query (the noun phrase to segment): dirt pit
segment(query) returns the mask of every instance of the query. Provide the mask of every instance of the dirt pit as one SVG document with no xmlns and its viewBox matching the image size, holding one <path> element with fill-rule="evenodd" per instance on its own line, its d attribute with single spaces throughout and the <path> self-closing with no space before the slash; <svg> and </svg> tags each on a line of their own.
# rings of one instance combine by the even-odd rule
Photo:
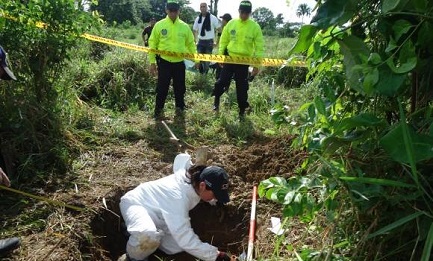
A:
<svg viewBox="0 0 433 261">
<path fill-rule="evenodd" d="M 228 205 L 223 207 L 216 207 L 204 202 L 197 205 L 194 209 L 190 211 L 191 224 L 194 231 L 199 236 L 202 241 L 218 246 L 219 250 L 238 255 L 243 252 L 248 240 L 248 235 L 249 215 L 244 209 L 240 209 L 232 205 Z M 120 188 L 108 194 L 105 200 L 108 208 L 100 211 L 91 222 L 91 227 L 94 235 L 99 241 L 105 255 L 112 260 L 117 260 L 118 257 L 125 253 L 125 248 L 128 237 L 128 234 L 120 213 L 119 204 L 121 196 L 133 187 L 124 190 Z M 160 261 L 161 258 L 171 260 L 195 261 L 196 258 L 184 252 L 174 255 L 168 255 L 160 251 L 156 251 L 148 260 Z"/>
<path fill-rule="evenodd" d="M 232 146 L 220 146 L 211 150 L 209 163 L 222 166 L 228 171 L 231 181 L 230 191 L 231 197 L 231 202 L 223 208 L 210 206 L 207 202 L 198 204 L 190 213 L 192 228 L 202 241 L 207 242 L 218 247 L 221 251 L 225 251 L 231 254 L 238 255 L 246 251 L 248 240 L 248 235 L 251 201 L 251 194 L 253 185 L 257 185 L 260 181 L 273 176 L 289 177 L 293 175 L 293 170 L 304 160 L 304 155 L 293 153 L 290 149 L 291 138 L 283 139 L 268 140 L 261 143 L 256 143 L 243 149 Z M 119 187 L 111 191 L 104 197 L 108 209 L 102 209 L 94 216 L 91 222 L 92 233 L 101 248 L 98 252 L 102 254 L 101 259 L 107 259 L 115 260 L 125 252 L 125 248 L 128 237 L 119 209 L 119 203 L 121 196 L 136 186 Z M 271 212 L 278 213 L 278 209 L 276 209 L 267 201 L 259 198 L 257 220 L 257 230 L 256 237 L 264 246 L 269 245 L 267 239 L 269 235 L 267 229 Z M 185 253 L 170 256 L 158 251 L 149 258 L 156 261 L 165 260 L 177 260 L 181 261 L 196 260 L 193 256 Z M 171 164 L 167 162 L 164 166 L 165 175 L 170 174 Z M 273 249 L 262 249 L 266 252 Z"/>
<path fill-rule="evenodd" d="M 79 206 L 85 206 L 90 210 L 83 213 L 77 213 L 56 208 L 46 208 L 42 218 L 45 225 L 33 230 L 22 228 L 14 234 L 5 235 L 20 236 L 23 242 L 21 247 L 4 260 L 30 261 L 37 260 L 84 260 L 95 261 L 115 260 L 124 253 L 128 236 L 120 215 L 119 202 L 121 196 L 141 183 L 172 174 L 172 162 L 177 151 L 175 145 L 168 143 L 162 148 L 151 147 L 147 140 L 140 140 L 127 146 L 123 144 L 107 144 L 94 151 L 87 151 L 81 155 L 76 170 L 78 177 L 73 181 L 76 185 L 44 196 Z M 190 212 L 192 227 L 201 240 L 210 243 L 223 251 L 238 255 L 247 250 L 248 235 L 252 188 L 261 181 L 272 176 L 278 176 L 288 178 L 294 175 L 297 168 L 305 159 L 305 153 L 293 151 L 291 145 L 292 137 L 281 137 L 277 139 L 261 139 L 244 146 L 222 145 L 211 147 L 209 164 L 223 166 L 230 175 L 230 201 L 223 210 L 202 202 Z M 259 257 L 273 256 L 275 236 L 269 232 L 270 216 L 281 217 L 281 206 L 260 198 L 257 205 L 255 255 Z M 184 252 L 170 257 L 158 251 L 149 259 L 160 261 L 180 261 L 197 260 Z M 15 224 L 24 222 L 15 218 L 16 213 L 12 209 L 14 195 L 11 194 L 10 211 L 2 213 L 10 231 L 15 231 Z M 302 236 L 293 230 L 289 236 L 296 239 Z M 33 213 L 31 208 L 27 213 Z"/>
</svg>

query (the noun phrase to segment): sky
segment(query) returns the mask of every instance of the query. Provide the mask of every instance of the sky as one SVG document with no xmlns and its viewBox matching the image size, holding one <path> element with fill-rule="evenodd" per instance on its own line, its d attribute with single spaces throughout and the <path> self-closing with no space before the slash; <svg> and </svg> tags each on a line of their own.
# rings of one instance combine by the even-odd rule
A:
<svg viewBox="0 0 433 261">
<path fill-rule="evenodd" d="M 253 11 L 259 7 L 265 7 L 269 9 L 273 12 L 275 17 L 278 13 L 282 13 L 285 21 L 292 22 L 301 22 L 301 18 L 296 16 L 296 9 L 300 4 L 305 3 L 312 9 L 313 9 L 317 1 L 313 0 L 289 0 L 289 6 L 287 6 L 286 0 L 251 0 L 253 7 Z M 239 4 L 241 0 L 219 0 L 218 5 L 218 17 L 226 13 L 230 13 L 233 17 L 237 17 L 238 13 Z M 199 11 L 199 7 L 201 2 L 206 2 L 210 5 L 210 0 L 190 0 L 190 6 L 197 11 Z M 308 23 L 311 18 L 304 18 L 304 23 Z"/>
</svg>

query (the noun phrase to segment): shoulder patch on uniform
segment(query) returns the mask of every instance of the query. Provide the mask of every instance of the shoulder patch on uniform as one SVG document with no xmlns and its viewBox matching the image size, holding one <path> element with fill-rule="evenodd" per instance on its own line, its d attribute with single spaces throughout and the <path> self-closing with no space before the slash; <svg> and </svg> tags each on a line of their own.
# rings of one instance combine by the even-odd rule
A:
<svg viewBox="0 0 433 261">
<path fill-rule="evenodd" d="M 162 29 L 161 32 L 162 35 L 167 35 L 167 30 L 166 29 Z"/>
</svg>

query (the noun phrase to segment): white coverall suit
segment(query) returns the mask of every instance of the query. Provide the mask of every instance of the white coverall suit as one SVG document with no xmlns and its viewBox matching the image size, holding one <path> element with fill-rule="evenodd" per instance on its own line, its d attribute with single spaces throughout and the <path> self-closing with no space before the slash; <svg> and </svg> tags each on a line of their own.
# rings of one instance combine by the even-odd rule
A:
<svg viewBox="0 0 433 261">
<path fill-rule="evenodd" d="M 189 215 L 189 211 L 193 208 L 200 202 L 200 198 L 191 184 L 185 174 L 191 165 L 191 157 L 187 154 L 180 154 L 175 157 L 173 168 L 174 174 L 168 176 L 157 180 L 143 183 L 134 189 L 128 192 L 121 198 L 120 209 L 130 235 L 129 239 L 127 243 L 126 251 L 130 258 L 138 260 L 142 260 L 149 256 L 158 248 L 168 254 L 173 254 L 185 251 L 199 259 L 207 261 L 215 261 L 218 255 L 218 249 L 210 244 L 204 243 L 200 240 L 191 227 Z"/>
</svg>

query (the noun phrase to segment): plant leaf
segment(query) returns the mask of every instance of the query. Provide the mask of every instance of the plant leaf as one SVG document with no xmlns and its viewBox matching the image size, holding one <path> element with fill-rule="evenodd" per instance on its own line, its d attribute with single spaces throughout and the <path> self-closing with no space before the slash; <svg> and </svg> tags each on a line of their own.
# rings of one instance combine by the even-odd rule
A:
<svg viewBox="0 0 433 261">
<path fill-rule="evenodd" d="M 318 30 L 316 26 L 310 25 L 305 25 L 301 27 L 301 28 L 297 42 L 295 44 L 289 52 L 289 56 L 290 55 L 297 53 L 302 53 L 306 51 L 310 47 L 313 42 L 314 38 L 315 35 Z"/>
<path fill-rule="evenodd" d="M 377 68 L 373 68 L 366 74 L 365 74 L 363 83 L 363 87 L 366 94 L 372 94 L 374 90 L 374 86 L 379 80 L 379 71 Z"/>
<path fill-rule="evenodd" d="M 396 187 L 413 188 L 417 187 L 415 185 L 409 184 L 402 182 L 393 180 L 385 179 L 372 178 L 360 177 L 355 177 L 343 176 L 339 178 L 344 181 L 351 182 L 355 182 L 369 184 L 387 186 Z"/>
<path fill-rule="evenodd" d="M 387 233 L 395 228 L 396 228 L 418 217 L 424 214 L 423 212 L 416 212 L 412 214 L 411 214 L 396 221 L 386 226 L 371 234 L 366 238 L 369 239 L 370 239 L 383 234 Z"/>
<path fill-rule="evenodd" d="M 338 133 L 355 128 L 362 127 L 366 127 L 381 126 L 385 124 L 384 120 L 380 119 L 373 114 L 371 113 L 363 113 L 352 117 L 343 119 L 339 125 L 337 126 L 336 131 Z"/>
<path fill-rule="evenodd" d="M 396 21 L 392 27 L 392 28 L 394 32 L 395 41 L 398 41 L 402 35 L 406 34 L 410 29 L 412 26 L 412 25 L 409 21 L 401 19 L 397 21 Z"/>
<path fill-rule="evenodd" d="M 401 74 L 406 73 L 410 71 L 416 67 L 417 63 L 417 56 L 415 51 L 415 47 L 412 42 L 413 41 L 407 41 L 402 47 L 400 51 L 399 52 L 399 58 L 397 64 L 395 64 L 393 59 L 388 59 L 387 62 L 388 65 L 394 73 Z"/>
<path fill-rule="evenodd" d="M 327 1 L 320 5 L 315 16 L 312 18 L 311 23 L 315 25 L 320 29 L 325 29 L 331 26 L 336 24 L 341 25 L 345 23 L 352 17 L 354 8 L 353 1 L 349 0 L 334 0 L 332 1 Z"/>
<path fill-rule="evenodd" d="M 388 45 L 386 49 L 385 48 L 385 52 L 389 53 L 390 52 L 398 47 L 396 41 L 391 37 L 388 43 Z"/>
<path fill-rule="evenodd" d="M 318 96 L 317 95 L 314 99 L 314 103 L 316 108 L 319 113 L 325 116 L 326 116 L 326 108 L 324 103 L 322 99 Z"/>
<path fill-rule="evenodd" d="M 385 150 L 395 161 L 403 163 L 410 163 L 410 159 L 406 151 L 404 140 L 404 136 L 403 127 L 401 123 L 393 129 L 384 136 L 380 141 L 381 145 Z M 416 162 L 433 158 L 433 137 L 427 135 L 421 134 L 416 133 L 413 129 L 409 128 L 409 133 L 413 148 L 414 155 L 413 156 Z"/>
<path fill-rule="evenodd" d="M 338 41 L 340 46 L 341 51 L 344 56 L 344 63 L 346 71 L 346 76 L 349 82 L 350 86 L 354 89 L 360 92 L 364 92 L 361 85 L 362 72 L 358 70 L 353 70 L 354 66 L 362 64 L 362 59 L 365 57 L 366 61 L 369 56 L 369 51 L 363 40 L 357 37 L 353 36 L 348 36 L 342 40 Z"/>
<path fill-rule="evenodd" d="M 382 3 L 382 9 L 383 13 L 387 13 L 395 9 L 399 5 L 401 0 L 384 0 Z"/>
<path fill-rule="evenodd" d="M 430 228 L 427 236 L 426 243 L 425 241 L 423 252 L 421 258 L 422 261 L 426 261 L 430 260 L 431 250 L 432 252 L 433 240 L 433 221 L 430 226 Z"/>
<path fill-rule="evenodd" d="M 379 67 L 379 80 L 375 87 L 377 93 L 388 96 L 393 96 L 398 92 L 407 76 L 406 74 L 395 74 L 387 65 L 383 65 Z"/>
</svg>

